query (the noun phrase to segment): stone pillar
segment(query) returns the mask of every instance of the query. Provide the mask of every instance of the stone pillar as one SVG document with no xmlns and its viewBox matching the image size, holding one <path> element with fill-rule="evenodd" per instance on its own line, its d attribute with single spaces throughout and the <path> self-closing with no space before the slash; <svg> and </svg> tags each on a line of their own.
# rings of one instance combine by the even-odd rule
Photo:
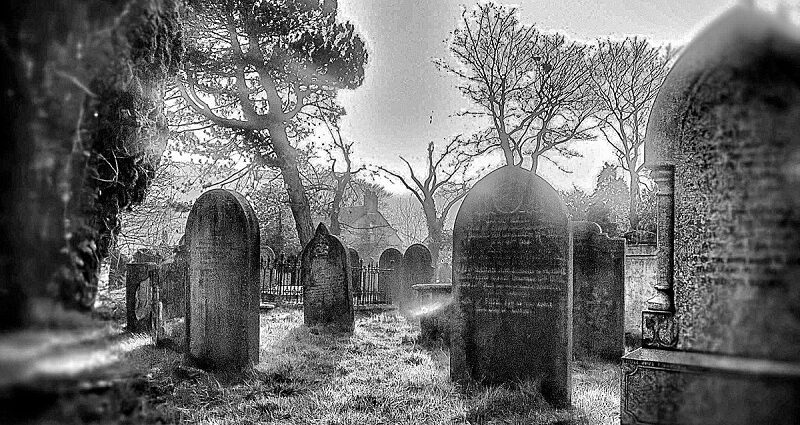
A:
<svg viewBox="0 0 800 425">
<path fill-rule="evenodd" d="M 657 186 L 657 278 L 655 286 L 656 295 L 646 302 L 647 309 L 642 312 L 642 346 L 652 348 L 674 348 L 677 343 L 677 332 L 674 316 L 674 244 L 674 165 L 660 165 L 654 168 L 653 176 Z"/>
</svg>

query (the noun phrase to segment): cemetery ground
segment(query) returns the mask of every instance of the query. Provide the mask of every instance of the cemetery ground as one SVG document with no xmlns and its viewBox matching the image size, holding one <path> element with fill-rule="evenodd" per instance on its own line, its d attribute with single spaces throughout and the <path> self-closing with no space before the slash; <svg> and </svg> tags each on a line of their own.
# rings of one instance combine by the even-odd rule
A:
<svg viewBox="0 0 800 425">
<path fill-rule="evenodd" d="M 180 352 L 170 347 L 153 347 L 149 335 L 124 333 L 118 306 L 99 310 L 118 321 L 105 321 L 84 332 L 84 340 L 73 347 L 57 349 L 49 364 L 88 366 L 98 363 L 91 372 L 81 371 L 79 379 L 42 380 L 10 398 L 5 393 L 1 402 L 27 412 L 27 419 L 39 423 L 166 423 L 183 422 L 221 424 L 275 423 L 288 424 L 369 424 L 401 423 L 418 424 L 457 423 L 608 424 L 619 422 L 619 366 L 602 362 L 578 362 L 573 364 L 573 408 L 555 410 L 543 400 L 532 381 L 515 385 L 483 388 L 460 388 L 450 381 L 447 347 L 437 342 L 424 344 L 418 341 L 419 327 L 394 312 L 364 313 L 357 314 L 355 331 L 351 335 L 330 333 L 322 329 L 304 327 L 301 309 L 280 308 L 260 314 L 260 362 L 253 370 L 240 375 L 206 372 L 186 365 Z M 48 364 L 48 359 L 38 358 L 39 365 Z"/>
</svg>

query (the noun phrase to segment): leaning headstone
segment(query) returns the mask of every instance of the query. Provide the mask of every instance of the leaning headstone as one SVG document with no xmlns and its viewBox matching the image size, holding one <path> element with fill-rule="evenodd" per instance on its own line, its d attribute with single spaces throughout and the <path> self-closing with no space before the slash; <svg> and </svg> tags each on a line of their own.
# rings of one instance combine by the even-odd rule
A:
<svg viewBox="0 0 800 425">
<path fill-rule="evenodd" d="M 158 267 L 153 263 L 138 263 L 134 262 L 127 265 L 126 270 L 126 313 L 127 325 L 126 329 L 130 332 L 141 332 L 149 330 L 151 325 L 152 301 L 153 282 L 150 278 L 150 271 Z"/>
<path fill-rule="evenodd" d="M 394 248 L 388 248 L 381 253 L 378 263 L 379 269 L 379 289 L 384 292 L 384 296 L 388 303 L 395 303 L 400 297 L 400 293 L 403 277 L 402 261 L 403 257 L 401 252 Z"/>
<path fill-rule="evenodd" d="M 348 247 L 349 261 L 351 269 L 352 282 L 353 296 L 359 298 L 361 294 L 362 290 L 361 285 L 361 260 L 359 255 L 357 251 L 352 247 Z"/>
<path fill-rule="evenodd" d="M 432 257 L 428 248 L 421 244 L 413 244 L 407 248 L 403 256 L 404 281 L 400 288 L 398 306 L 402 309 L 407 307 L 414 303 L 416 299 L 416 295 L 412 287 L 419 284 L 426 284 L 433 283 L 434 271 L 432 264 Z"/>
<path fill-rule="evenodd" d="M 351 270 L 346 249 L 336 236 L 330 235 L 325 225 L 320 223 L 316 230 L 314 237 L 306 244 L 301 255 L 301 278 L 304 296 L 304 321 L 307 326 L 323 325 L 347 332 L 352 331 L 354 327 L 354 315 L 351 278 Z"/>
<path fill-rule="evenodd" d="M 617 361 L 624 353 L 625 273 L 624 266 L 625 238 L 609 238 L 596 223 L 583 221 L 572 222 L 573 230 L 573 354 L 576 359 L 601 358 Z"/>
<path fill-rule="evenodd" d="M 258 221 L 252 208 L 242 195 L 226 189 L 215 189 L 202 194 L 194 204 L 188 218 L 186 228 L 186 242 L 188 251 L 189 281 L 187 298 L 186 327 L 187 356 L 191 360 L 204 366 L 237 370 L 258 362 L 259 348 L 259 233 Z"/>
<path fill-rule="evenodd" d="M 544 397 L 556 406 L 569 405 L 571 398 L 569 363 L 572 353 L 572 248 L 567 210 L 557 192 L 539 176 L 519 167 L 505 166 L 491 173 L 479 181 L 465 197 L 455 220 L 453 253 L 454 275 L 453 288 L 456 316 L 452 322 L 450 371 L 452 378 L 461 382 L 506 383 L 529 379 L 539 380 Z"/>
<path fill-rule="evenodd" d="M 655 99 L 646 130 L 645 163 L 657 185 L 657 281 L 654 294 L 642 315 L 643 347 L 623 357 L 621 420 L 622 424 L 800 424 L 800 192 L 800 31 L 790 20 L 760 12 L 751 7 L 738 6 L 714 21 L 683 50 Z"/>
</svg>

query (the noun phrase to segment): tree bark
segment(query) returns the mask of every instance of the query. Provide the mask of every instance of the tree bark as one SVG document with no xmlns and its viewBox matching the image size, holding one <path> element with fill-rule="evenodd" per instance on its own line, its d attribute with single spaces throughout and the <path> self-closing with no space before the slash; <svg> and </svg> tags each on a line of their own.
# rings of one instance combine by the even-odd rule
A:
<svg viewBox="0 0 800 425">
<path fill-rule="evenodd" d="M 285 126 L 281 123 L 276 123 L 268 126 L 268 131 L 273 144 L 274 151 L 278 159 L 281 172 L 287 192 L 299 240 L 302 247 L 313 238 L 313 228 L 309 202 L 306 194 L 306 190 L 300 176 L 295 147 L 290 146 Z"/>
<path fill-rule="evenodd" d="M 344 193 L 350 180 L 349 172 L 337 179 L 337 185 L 329 214 L 330 224 L 329 232 L 333 235 L 341 235 L 341 227 L 339 218 L 342 202 L 344 197 Z"/>
</svg>

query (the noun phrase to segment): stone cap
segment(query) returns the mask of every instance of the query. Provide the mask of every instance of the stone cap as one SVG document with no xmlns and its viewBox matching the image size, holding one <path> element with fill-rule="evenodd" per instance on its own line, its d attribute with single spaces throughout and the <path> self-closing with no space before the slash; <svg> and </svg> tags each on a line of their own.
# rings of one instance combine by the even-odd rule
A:
<svg viewBox="0 0 800 425">
<path fill-rule="evenodd" d="M 645 144 L 645 166 L 651 169 L 675 164 L 674 149 L 680 140 L 683 123 L 687 110 L 692 103 L 695 90 L 712 71 L 723 69 L 737 70 L 755 68 L 765 54 L 788 57 L 794 63 L 800 63 L 800 30 L 787 20 L 746 5 L 738 5 L 725 12 L 705 28 L 681 53 L 666 78 L 655 99 L 648 121 Z"/>
</svg>

